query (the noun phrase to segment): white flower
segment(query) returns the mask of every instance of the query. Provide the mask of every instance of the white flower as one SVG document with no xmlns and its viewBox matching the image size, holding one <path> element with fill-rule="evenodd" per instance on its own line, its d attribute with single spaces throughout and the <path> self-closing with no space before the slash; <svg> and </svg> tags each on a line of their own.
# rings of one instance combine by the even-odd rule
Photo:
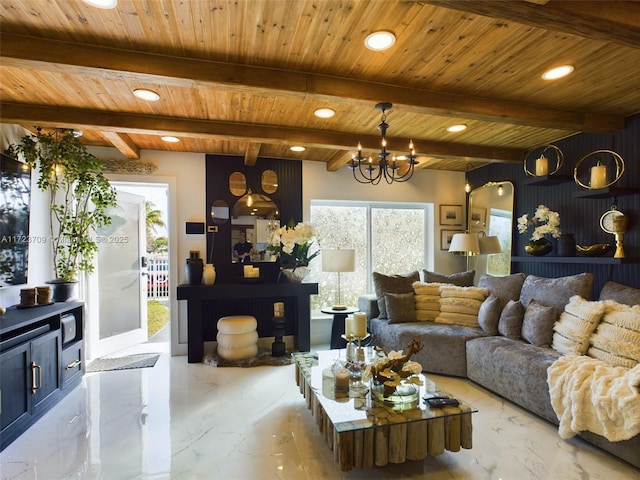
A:
<svg viewBox="0 0 640 480">
<path fill-rule="evenodd" d="M 544 205 L 539 205 L 536 210 L 533 217 L 530 220 L 527 213 L 517 219 L 517 227 L 520 234 L 527 232 L 529 225 L 534 225 L 535 227 L 531 237 L 531 241 L 537 241 L 543 239 L 546 235 L 550 235 L 554 238 L 559 238 L 561 234 L 560 225 L 560 218 L 558 213 L 552 211 Z"/>
</svg>

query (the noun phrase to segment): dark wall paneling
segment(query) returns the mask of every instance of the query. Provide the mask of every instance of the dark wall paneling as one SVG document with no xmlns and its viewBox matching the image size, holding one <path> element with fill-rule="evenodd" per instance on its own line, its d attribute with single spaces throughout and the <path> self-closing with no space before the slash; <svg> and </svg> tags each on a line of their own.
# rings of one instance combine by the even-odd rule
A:
<svg viewBox="0 0 640 480">
<path fill-rule="evenodd" d="M 302 220 L 302 163 L 298 161 L 258 158 L 254 166 L 245 166 L 243 157 L 211 155 L 206 155 L 206 203 L 205 210 L 207 226 L 214 225 L 209 214 L 212 203 L 217 200 L 225 201 L 231 210 L 239 197 L 232 195 L 229 189 L 229 176 L 236 171 L 243 173 L 247 180 L 247 187 L 254 193 L 266 194 L 278 205 L 282 225 L 292 220 L 297 222 Z M 231 263 L 231 223 L 220 225 L 218 233 L 207 233 L 207 259 L 212 255 L 217 275 L 216 282 L 225 283 L 236 283 L 242 276 L 242 265 Z M 261 174 L 268 169 L 275 171 L 278 177 L 278 190 L 272 194 L 267 194 L 261 189 Z M 265 281 L 276 281 L 279 269 L 277 263 L 265 262 L 257 264 Z"/>
<path fill-rule="evenodd" d="M 573 180 L 573 168 L 582 157 L 595 150 L 606 149 L 619 153 L 625 161 L 626 172 L 615 186 L 640 190 L 640 114 L 628 119 L 624 130 L 611 135 L 579 134 L 553 143 L 564 152 L 564 165 L 556 175 L 563 175 L 569 178 L 567 182 L 549 186 L 531 186 L 524 183 L 531 178 L 525 175 L 522 165 L 493 164 L 468 172 L 467 177 L 475 188 L 489 181 L 511 180 L 514 184 L 514 209 L 513 248 L 514 256 L 525 256 L 524 247 L 530 237 L 532 229 L 526 234 L 519 234 L 516 227 L 516 219 L 525 213 L 533 215 L 537 206 L 543 204 L 560 214 L 561 230 L 566 233 L 574 233 L 577 244 L 610 243 L 615 246 L 614 236 L 603 232 L 599 225 L 600 216 L 614 204 L 624 213 L 630 217 L 630 226 L 624 238 L 625 256 L 629 259 L 640 259 L 640 193 L 599 199 L 585 198 L 573 198 L 573 193 L 583 191 Z M 594 291 L 596 298 L 602 285 L 608 280 L 635 287 L 640 289 L 640 264 L 607 265 L 557 263 L 545 263 L 543 256 L 534 262 L 513 263 L 512 271 L 533 274 L 546 277 L 559 277 L 587 271 L 595 275 Z M 555 249 L 549 256 L 557 255 L 556 241 L 552 240 Z M 606 256 L 612 257 L 614 248 Z"/>
</svg>

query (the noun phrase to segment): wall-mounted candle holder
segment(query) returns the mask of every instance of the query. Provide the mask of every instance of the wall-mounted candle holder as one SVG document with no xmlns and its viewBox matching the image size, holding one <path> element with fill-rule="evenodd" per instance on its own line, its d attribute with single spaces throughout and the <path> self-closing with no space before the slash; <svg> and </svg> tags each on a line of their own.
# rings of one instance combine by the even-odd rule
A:
<svg viewBox="0 0 640 480">
<path fill-rule="evenodd" d="M 584 189 L 592 190 L 601 189 L 609 187 L 616 183 L 622 176 L 625 170 L 625 164 L 623 158 L 616 152 L 609 150 L 597 150 L 582 157 L 576 164 L 574 168 L 574 182 Z M 613 180 L 609 181 L 610 176 L 609 169 L 611 166 L 615 166 L 615 176 Z M 582 181 L 580 177 L 586 176 L 590 177 L 588 183 Z M 586 162 L 587 165 L 592 165 L 587 168 L 580 169 L 581 165 Z"/>
<path fill-rule="evenodd" d="M 543 147 L 537 147 L 526 153 L 523 165 L 524 171 L 527 176 L 534 177 L 544 177 L 553 175 L 559 171 L 563 163 L 564 155 L 562 151 L 555 145 L 546 145 Z M 534 172 L 530 171 L 528 166 L 531 162 L 530 156 L 533 154 L 537 154 L 540 148 L 543 148 L 540 153 L 535 160 Z M 550 167 L 550 161 L 552 166 L 555 161 L 555 166 L 552 171 Z"/>
</svg>

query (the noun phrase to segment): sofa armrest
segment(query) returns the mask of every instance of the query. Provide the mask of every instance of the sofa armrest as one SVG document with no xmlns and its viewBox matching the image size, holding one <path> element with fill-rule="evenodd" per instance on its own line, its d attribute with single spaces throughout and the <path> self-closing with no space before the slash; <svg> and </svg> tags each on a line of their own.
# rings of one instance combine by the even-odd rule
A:
<svg viewBox="0 0 640 480">
<path fill-rule="evenodd" d="M 358 298 L 358 307 L 361 312 L 365 313 L 367 317 L 367 321 L 378 316 L 380 312 L 378 307 L 377 298 L 375 294 L 366 294 Z"/>
</svg>

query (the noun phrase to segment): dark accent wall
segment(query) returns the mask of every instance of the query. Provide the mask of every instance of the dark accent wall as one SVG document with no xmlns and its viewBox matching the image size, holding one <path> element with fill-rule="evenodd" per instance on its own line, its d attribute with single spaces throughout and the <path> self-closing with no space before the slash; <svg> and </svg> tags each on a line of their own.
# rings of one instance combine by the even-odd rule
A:
<svg viewBox="0 0 640 480">
<path fill-rule="evenodd" d="M 217 200 L 224 200 L 231 210 L 238 198 L 229 191 L 229 176 L 236 171 L 245 174 L 247 185 L 253 192 L 268 195 L 277 205 L 280 211 L 281 224 L 286 224 L 292 220 L 296 222 L 302 221 L 302 162 L 298 161 L 258 158 L 254 166 L 245 166 L 243 157 L 212 155 L 207 154 L 206 159 L 206 226 L 214 225 L 209 214 L 212 203 Z M 213 251 L 213 262 L 216 268 L 216 282 L 225 283 L 236 283 L 242 278 L 242 265 L 231 263 L 231 223 L 220 225 L 218 233 L 207 233 L 207 253 Z M 274 194 L 268 194 L 261 189 L 261 174 L 268 169 L 274 170 L 278 177 L 278 189 Z M 259 264 L 261 275 L 266 281 L 276 281 L 279 269 L 277 263 L 264 262 Z"/>
<path fill-rule="evenodd" d="M 640 259 L 640 193 L 599 199 L 573 198 L 573 193 L 585 191 L 573 181 L 573 169 L 577 162 L 588 153 L 601 149 L 613 150 L 621 155 L 625 162 L 626 172 L 614 186 L 640 190 L 640 114 L 627 119 L 625 130 L 610 135 L 594 134 L 579 134 L 553 143 L 564 152 L 564 165 L 557 174 L 569 177 L 568 182 L 547 186 L 531 186 L 524 183 L 532 177 L 526 177 L 522 164 L 516 165 L 492 164 L 470 172 L 466 175 L 473 187 L 478 187 L 489 181 L 510 180 L 514 185 L 513 256 L 525 256 L 524 246 L 531 235 L 518 233 L 515 219 L 525 213 L 533 215 L 537 206 L 542 203 L 560 214 L 562 232 L 575 234 L 577 244 L 587 245 L 598 243 L 608 243 L 615 244 L 613 236 L 602 231 L 599 225 L 600 216 L 614 204 L 624 213 L 630 217 L 630 226 L 624 238 L 625 255 L 629 259 Z M 512 270 L 545 277 L 560 277 L 587 271 L 595 274 L 594 293 L 596 299 L 603 284 L 608 280 L 640 289 L 640 263 L 619 265 L 546 263 L 542 257 L 535 262 L 512 263 Z M 557 241 L 553 239 L 554 249 L 550 256 L 557 255 Z M 604 256 L 613 257 L 613 249 Z M 530 170 L 535 167 L 530 162 Z"/>
</svg>

